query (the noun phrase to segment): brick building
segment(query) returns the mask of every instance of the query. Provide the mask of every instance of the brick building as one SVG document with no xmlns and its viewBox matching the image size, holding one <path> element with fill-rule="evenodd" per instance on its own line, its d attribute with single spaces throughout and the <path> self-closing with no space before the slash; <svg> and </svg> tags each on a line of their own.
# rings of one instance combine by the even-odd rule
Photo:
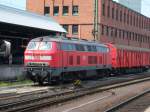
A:
<svg viewBox="0 0 150 112">
<path fill-rule="evenodd" d="M 130 9 L 111 0 L 27 0 L 27 10 L 47 16 L 50 16 L 57 20 L 68 32 L 68 36 L 71 37 L 80 37 L 78 38 L 93 40 L 94 36 L 97 41 L 106 42 L 111 42 L 115 44 L 121 44 L 126 45 L 143 47 L 150 48 L 150 18 L 149 18 L 138 13 Z"/>
</svg>

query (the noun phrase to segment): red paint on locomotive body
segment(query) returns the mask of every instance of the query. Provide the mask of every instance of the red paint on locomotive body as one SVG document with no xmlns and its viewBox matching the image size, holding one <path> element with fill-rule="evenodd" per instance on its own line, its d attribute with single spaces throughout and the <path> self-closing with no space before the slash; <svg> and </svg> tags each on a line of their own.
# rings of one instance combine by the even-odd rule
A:
<svg viewBox="0 0 150 112">
<path fill-rule="evenodd" d="M 96 73 L 100 75 L 104 73 L 113 72 L 118 72 L 118 70 L 123 70 L 135 68 L 143 68 L 141 69 L 148 67 L 150 64 L 150 50 L 145 48 L 141 48 L 125 46 L 121 45 L 114 45 L 109 43 L 107 44 L 101 44 L 99 43 L 80 40 L 69 40 L 65 38 L 59 38 L 41 37 L 31 40 L 25 52 L 25 58 L 24 62 L 27 69 L 27 73 L 31 75 L 29 76 L 35 77 L 39 77 L 34 79 L 43 80 L 40 82 L 42 82 L 46 79 L 50 80 L 61 77 L 65 74 L 70 75 L 71 73 L 77 75 L 84 77 L 85 77 L 91 73 L 92 74 Z"/>
</svg>

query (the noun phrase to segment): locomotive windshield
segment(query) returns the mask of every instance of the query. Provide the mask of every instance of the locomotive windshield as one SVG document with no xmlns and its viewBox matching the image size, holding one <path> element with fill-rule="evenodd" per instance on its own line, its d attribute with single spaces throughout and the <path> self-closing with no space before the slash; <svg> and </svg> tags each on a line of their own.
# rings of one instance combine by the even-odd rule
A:
<svg viewBox="0 0 150 112">
<path fill-rule="evenodd" d="M 50 50 L 52 47 L 52 43 L 50 42 L 43 41 L 45 42 L 29 42 L 27 49 L 30 50 Z"/>
</svg>

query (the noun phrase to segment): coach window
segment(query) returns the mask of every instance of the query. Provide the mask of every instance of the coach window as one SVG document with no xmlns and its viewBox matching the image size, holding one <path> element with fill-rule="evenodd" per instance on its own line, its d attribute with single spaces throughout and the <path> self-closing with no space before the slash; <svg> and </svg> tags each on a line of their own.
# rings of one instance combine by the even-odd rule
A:
<svg viewBox="0 0 150 112">
<path fill-rule="evenodd" d="M 92 51 L 95 52 L 97 51 L 96 46 L 92 46 Z"/>
<path fill-rule="evenodd" d="M 49 6 L 45 6 L 44 9 L 44 14 L 45 16 L 49 16 L 50 14 L 50 7 Z"/>
<path fill-rule="evenodd" d="M 79 51 L 85 51 L 84 46 L 85 45 L 76 44 L 76 50 Z"/>
<path fill-rule="evenodd" d="M 74 51 L 75 49 L 75 48 L 74 44 L 68 44 L 67 46 L 68 48 L 67 49 L 71 51 Z"/>
<path fill-rule="evenodd" d="M 78 15 L 78 13 L 79 7 L 76 5 L 75 4 L 72 8 L 72 15 Z"/>
<path fill-rule="evenodd" d="M 97 46 L 97 51 L 99 52 L 103 52 L 103 48 L 101 46 Z"/>
<path fill-rule="evenodd" d="M 54 14 L 54 16 L 58 16 L 59 12 L 59 6 L 54 6 L 53 16 Z"/>
<path fill-rule="evenodd" d="M 61 43 L 61 49 L 64 50 L 68 50 L 68 46 L 67 43 Z"/>
<path fill-rule="evenodd" d="M 74 35 L 78 34 L 78 25 L 72 25 L 72 34 L 76 34 Z"/>
<path fill-rule="evenodd" d="M 85 51 L 84 45 L 80 45 L 80 49 L 81 51 Z"/>
<path fill-rule="evenodd" d="M 92 46 L 88 45 L 87 44 L 87 48 L 90 53 L 92 50 Z"/>
</svg>

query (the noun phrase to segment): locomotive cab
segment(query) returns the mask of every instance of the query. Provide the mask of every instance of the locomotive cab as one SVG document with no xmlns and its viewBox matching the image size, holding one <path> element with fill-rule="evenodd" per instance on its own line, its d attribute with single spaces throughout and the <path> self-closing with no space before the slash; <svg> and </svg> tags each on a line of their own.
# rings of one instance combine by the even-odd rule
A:
<svg viewBox="0 0 150 112">
<path fill-rule="evenodd" d="M 49 40 L 51 39 L 44 38 L 40 37 L 42 38 L 37 38 L 30 41 L 26 49 L 24 54 L 25 56 L 24 62 L 26 69 L 27 77 L 31 79 L 35 82 L 43 83 L 45 79 L 49 79 L 46 77 L 50 77 L 51 70 L 54 66 L 54 64 L 52 64 L 54 59 L 53 60 L 54 56 L 54 55 L 57 49 L 56 46 L 56 42 L 52 41 Z"/>
</svg>

